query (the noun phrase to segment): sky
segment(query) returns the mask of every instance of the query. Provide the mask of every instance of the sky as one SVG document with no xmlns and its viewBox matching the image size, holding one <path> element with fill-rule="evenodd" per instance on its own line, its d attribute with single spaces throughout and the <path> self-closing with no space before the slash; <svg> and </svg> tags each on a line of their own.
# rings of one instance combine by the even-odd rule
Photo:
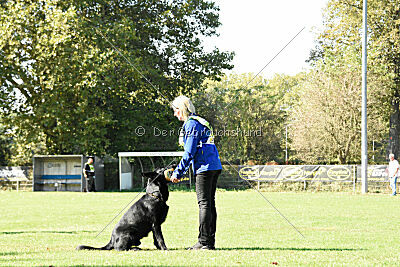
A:
<svg viewBox="0 0 400 267">
<path fill-rule="evenodd" d="M 309 56 L 310 51 L 315 45 L 315 30 L 322 27 L 322 11 L 329 0 L 309 0 L 305 1 L 291 0 L 278 0 L 214 0 L 220 8 L 220 21 L 223 25 L 218 28 L 220 36 L 209 38 L 204 43 L 207 50 L 216 47 L 223 51 L 234 51 L 236 55 L 233 60 L 234 68 L 231 72 L 239 73 L 250 72 L 256 74 L 304 27 L 306 28 L 263 70 L 261 75 L 266 78 L 272 77 L 274 73 L 282 73 L 293 75 L 308 67 L 305 61 Z"/>
</svg>

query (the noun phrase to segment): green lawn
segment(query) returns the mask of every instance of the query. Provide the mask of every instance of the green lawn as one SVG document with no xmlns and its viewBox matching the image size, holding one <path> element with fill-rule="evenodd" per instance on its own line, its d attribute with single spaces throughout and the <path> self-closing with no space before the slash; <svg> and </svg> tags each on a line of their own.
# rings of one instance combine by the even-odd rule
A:
<svg viewBox="0 0 400 267">
<path fill-rule="evenodd" d="M 43 265 L 48 266 L 95 265 L 99 266 L 114 265 L 190 266 L 201 265 L 227 266 L 242 265 L 252 266 L 272 265 L 272 261 L 284 266 L 291 265 L 346 265 L 351 266 L 400 265 L 400 198 L 387 195 L 353 195 L 349 193 L 264 193 L 267 197 L 306 236 L 305 240 L 296 232 L 254 191 L 226 192 L 217 192 L 218 225 L 216 247 L 217 251 L 185 251 L 184 248 L 196 243 L 198 223 L 195 192 L 171 192 L 169 202 L 170 210 L 166 221 L 162 227 L 169 252 L 156 251 L 153 245 L 152 235 L 141 240 L 143 251 L 118 252 L 114 251 L 75 251 L 76 246 L 82 244 L 97 246 L 103 246 L 108 242 L 115 220 L 98 238 L 94 236 L 138 193 L 92 193 L 88 194 L 63 192 L 0 192 L 0 265 L 32 266 Z"/>
</svg>

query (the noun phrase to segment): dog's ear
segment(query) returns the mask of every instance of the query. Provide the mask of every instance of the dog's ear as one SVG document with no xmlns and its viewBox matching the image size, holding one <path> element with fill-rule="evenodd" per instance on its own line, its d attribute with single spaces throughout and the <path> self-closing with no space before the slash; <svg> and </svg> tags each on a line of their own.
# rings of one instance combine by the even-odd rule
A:
<svg viewBox="0 0 400 267">
<path fill-rule="evenodd" d="M 158 168 L 155 170 L 153 171 L 157 174 L 155 175 L 163 175 L 164 169 L 165 168 Z"/>
<path fill-rule="evenodd" d="M 148 178 L 155 178 L 157 175 L 157 173 L 153 172 L 143 172 L 142 175 L 143 177 Z"/>
</svg>

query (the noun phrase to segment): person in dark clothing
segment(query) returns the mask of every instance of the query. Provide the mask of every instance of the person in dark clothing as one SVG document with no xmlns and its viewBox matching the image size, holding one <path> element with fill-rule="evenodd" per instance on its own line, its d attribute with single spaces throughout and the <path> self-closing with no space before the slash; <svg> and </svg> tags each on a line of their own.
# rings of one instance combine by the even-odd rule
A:
<svg viewBox="0 0 400 267">
<path fill-rule="evenodd" d="M 179 96 L 173 101 L 172 106 L 174 110 L 174 114 L 180 121 L 184 121 L 180 137 L 180 144 L 184 146 L 184 154 L 179 164 L 170 175 L 170 180 L 175 183 L 179 182 L 189 168 L 191 162 L 196 180 L 196 191 L 199 208 L 199 228 L 198 243 L 187 249 L 194 250 L 211 250 L 215 249 L 215 239 L 217 215 L 215 203 L 215 196 L 217 181 L 222 169 L 222 167 L 218 151 L 214 143 L 214 137 L 211 125 L 204 119 L 195 114 L 195 108 L 189 98 L 183 96 Z"/>
<path fill-rule="evenodd" d="M 87 192 L 96 192 L 95 185 L 95 172 L 94 161 L 93 157 L 89 157 L 87 163 L 85 163 L 84 170 L 84 176 L 86 180 L 86 182 L 87 188 L 86 186 Z"/>
</svg>

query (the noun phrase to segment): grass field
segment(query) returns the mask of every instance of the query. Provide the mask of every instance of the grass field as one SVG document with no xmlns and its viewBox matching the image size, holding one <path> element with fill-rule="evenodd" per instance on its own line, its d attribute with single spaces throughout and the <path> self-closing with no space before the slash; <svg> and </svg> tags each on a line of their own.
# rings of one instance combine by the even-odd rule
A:
<svg viewBox="0 0 400 267">
<path fill-rule="evenodd" d="M 118 252 L 114 251 L 75 251 L 75 247 L 80 244 L 103 246 L 108 242 L 115 221 L 97 239 L 95 236 L 123 206 L 127 204 L 137 193 L 92 193 L 88 194 L 63 192 L 0 192 L 0 265 L 33 266 L 91 266 L 123 265 L 128 266 L 144 265 L 159 266 L 232 266 L 239 265 L 254 266 L 278 264 L 282 266 L 295 265 L 311 265 L 315 266 L 338 265 L 358 266 L 387 265 L 400 265 L 400 198 L 387 195 L 355 195 L 347 193 L 264 193 L 291 221 L 306 236 L 305 240 L 296 232 L 254 191 L 217 191 L 217 207 L 219 214 L 216 247 L 216 251 L 185 251 L 184 248 L 194 244 L 197 236 L 197 206 L 194 192 L 171 192 L 169 201 L 170 211 L 167 219 L 162 228 L 169 251 L 164 252 L 155 250 L 151 235 L 142 240 L 143 251 Z"/>
</svg>

